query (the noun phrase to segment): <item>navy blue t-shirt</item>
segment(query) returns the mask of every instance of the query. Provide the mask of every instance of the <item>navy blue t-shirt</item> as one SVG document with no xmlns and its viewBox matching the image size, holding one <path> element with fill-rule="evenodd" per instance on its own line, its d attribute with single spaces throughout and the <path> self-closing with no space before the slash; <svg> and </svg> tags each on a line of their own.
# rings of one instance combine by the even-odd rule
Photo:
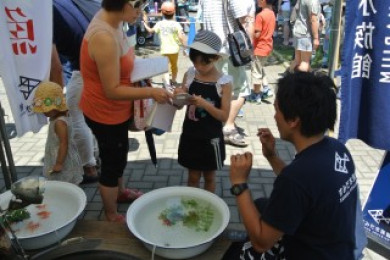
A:
<svg viewBox="0 0 390 260">
<path fill-rule="evenodd" d="M 85 15 L 83 14 L 73 2 L 72 0 L 53 0 L 53 41 L 56 45 L 57 50 L 59 54 L 65 57 L 71 64 L 72 70 L 80 70 L 80 49 L 84 34 L 88 26 L 89 22 Z"/>
<path fill-rule="evenodd" d="M 311 259 L 354 259 L 353 252 L 355 245 L 356 208 L 358 195 L 355 168 L 351 155 L 344 145 L 332 138 L 326 137 L 321 141 L 307 148 L 298 154 L 290 165 L 286 166 L 275 181 L 274 188 L 267 206 L 262 216 L 264 221 L 275 228 L 285 233 L 283 240 L 286 259 L 297 259 L 302 260 Z"/>
</svg>

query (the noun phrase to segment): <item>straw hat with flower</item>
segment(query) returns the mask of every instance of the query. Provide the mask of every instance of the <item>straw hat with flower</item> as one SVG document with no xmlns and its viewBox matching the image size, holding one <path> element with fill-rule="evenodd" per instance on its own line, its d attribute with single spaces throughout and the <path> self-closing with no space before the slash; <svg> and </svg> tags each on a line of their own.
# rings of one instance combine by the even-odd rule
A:
<svg viewBox="0 0 390 260">
<path fill-rule="evenodd" d="M 62 88 L 59 84 L 52 82 L 46 81 L 40 83 L 37 88 L 35 92 L 33 104 L 33 112 L 38 113 L 45 113 L 51 111 L 51 110 L 66 111 L 68 110 Z"/>
</svg>

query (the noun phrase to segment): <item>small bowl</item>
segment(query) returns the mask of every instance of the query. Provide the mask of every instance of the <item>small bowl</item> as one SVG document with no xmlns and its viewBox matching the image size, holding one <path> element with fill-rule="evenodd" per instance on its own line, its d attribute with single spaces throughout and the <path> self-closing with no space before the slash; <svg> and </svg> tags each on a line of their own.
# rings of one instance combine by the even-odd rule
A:
<svg viewBox="0 0 390 260">
<path fill-rule="evenodd" d="M 36 204 L 42 203 L 43 198 L 43 194 L 45 190 L 46 178 L 37 176 L 29 176 L 20 179 L 11 185 L 11 191 L 16 197 L 25 201 L 26 202 L 28 202 Z"/>
<path fill-rule="evenodd" d="M 148 249 L 160 256 L 171 259 L 181 259 L 193 257 L 202 253 L 208 249 L 212 244 L 215 238 L 223 232 L 229 223 L 230 215 L 229 209 L 225 202 L 218 196 L 201 188 L 181 187 L 167 187 L 154 190 L 143 195 L 131 204 L 127 212 L 127 224 L 130 230 L 137 238 L 141 240 Z"/>
</svg>

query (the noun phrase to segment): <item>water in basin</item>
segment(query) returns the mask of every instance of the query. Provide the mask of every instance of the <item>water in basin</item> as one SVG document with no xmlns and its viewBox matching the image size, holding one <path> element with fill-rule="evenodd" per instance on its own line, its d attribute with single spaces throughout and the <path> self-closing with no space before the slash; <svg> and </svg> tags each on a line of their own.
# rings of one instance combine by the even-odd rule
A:
<svg viewBox="0 0 390 260">
<path fill-rule="evenodd" d="M 183 196 L 174 196 L 167 198 L 160 198 L 150 202 L 136 213 L 135 220 L 137 231 L 143 238 L 151 244 L 162 247 L 175 248 L 184 248 L 194 245 L 198 245 L 207 241 L 217 232 L 221 225 L 223 219 L 220 211 L 216 209 L 214 205 L 207 201 L 196 198 Z"/>
</svg>

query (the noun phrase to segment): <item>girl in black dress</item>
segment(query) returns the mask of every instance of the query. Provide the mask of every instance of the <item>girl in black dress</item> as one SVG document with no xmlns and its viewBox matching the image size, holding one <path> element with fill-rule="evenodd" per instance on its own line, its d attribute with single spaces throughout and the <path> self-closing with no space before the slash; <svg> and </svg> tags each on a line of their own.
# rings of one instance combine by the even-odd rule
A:
<svg viewBox="0 0 390 260">
<path fill-rule="evenodd" d="M 224 123 L 228 118 L 230 106 L 232 87 L 232 77 L 221 73 L 215 68 L 215 62 L 220 58 L 221 40 L 215 33 L 208 31 L 201 31 L 195 35 L 194 41 L 190 46 L 189 56 L 194 66 L 188 69 L 183 78 L 183 86 L 175 90 L 175 94 L 182 93 L 189 93 L 191 96 L 188 100 L 186 113 L 179 145 L 178 160 L 181 165 L 187 168 L 189 173 L 188 180 L 188 186 L 195 187 L 199 187 L 201 177 L 203 176 L 205 185 L 204 189 L 215 193 L 215 171 L 222 168 L 225 157 L 225 148 L 222 129 Z"/>
</svg>

